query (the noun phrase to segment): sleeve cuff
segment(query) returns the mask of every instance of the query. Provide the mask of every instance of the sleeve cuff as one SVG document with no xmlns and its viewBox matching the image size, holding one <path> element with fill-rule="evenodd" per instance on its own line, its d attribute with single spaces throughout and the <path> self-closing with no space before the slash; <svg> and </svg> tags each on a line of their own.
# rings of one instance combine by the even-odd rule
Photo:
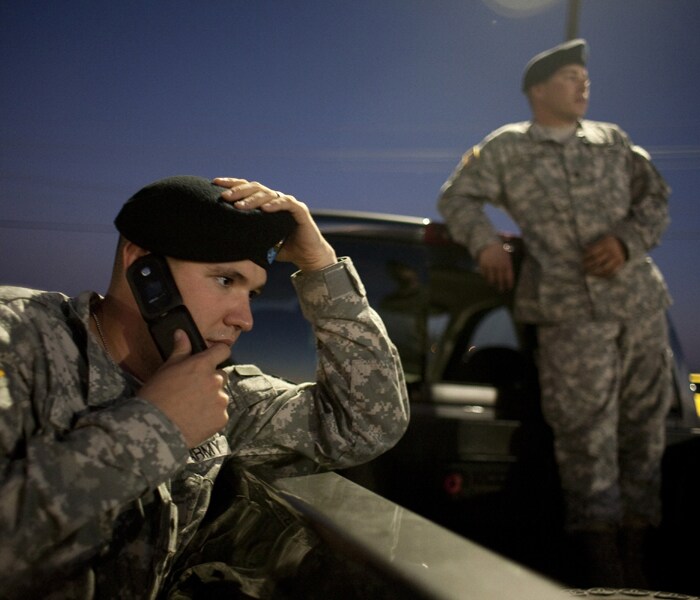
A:
<svg viewBox="0 0 700 600">
<path fill-rule="evenodd" d="M 338 262 L 318 271 L 310 272 L 298 272 L 292 275 L 292 282 L 298 294 L 304 315 L 310 319 L 322 312 L 328 307 L 339 305 L 346 307 L 343 312 L 348 316 L 356 314 L 366 305 L 366 290 L 350 258 L 342 257 Z M 353 310 L 346 309 L 354 306 Z"/>
<path fill-rule="evenodd" d="M 646 255 L 647 250 L 632 226 L 625 226 L 625 224 L 621 224 L 614 229 L 611 233 L 621 241 L 627 255 L 627 261 L 630 261 L 640 257 Z"/>
</svg>

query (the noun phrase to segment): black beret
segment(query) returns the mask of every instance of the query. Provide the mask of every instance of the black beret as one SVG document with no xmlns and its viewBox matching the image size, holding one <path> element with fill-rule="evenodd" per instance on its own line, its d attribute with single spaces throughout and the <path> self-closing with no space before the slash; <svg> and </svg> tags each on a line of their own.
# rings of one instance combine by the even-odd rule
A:
<svg viewBox="0 0 700 600">
<path fill-rule="evenodd" d="M 193 176 L 176 176 L 152 182 L 134 194 L 124 205 L 115 219 L 115 225 L 123 237 L 151 252 L 179 259 L 198 262 L 229 262 L 249 259 L 266 268 L 274 259 L 276 245 L 283 240 L 294 230 L 296 223 L 292 215 L 287 211 L 268 213 L 256 209 L 242 210 L 235 208 L 232 203 L 221 198 L 221 194 L 226 188 L 215 185 L 205 178 Z"/>
<path fill-rule="evenodd" d="M 533 85 L 545 81 L 560 68 L 567 65 L 572 64 L 586 65 L 588 51 L 586 41 L 582 39 L 573 39 L 536 55 L 529 61 L 525 68 L 522 85 L 522 91 L 525 92 Z"/>
</svg>

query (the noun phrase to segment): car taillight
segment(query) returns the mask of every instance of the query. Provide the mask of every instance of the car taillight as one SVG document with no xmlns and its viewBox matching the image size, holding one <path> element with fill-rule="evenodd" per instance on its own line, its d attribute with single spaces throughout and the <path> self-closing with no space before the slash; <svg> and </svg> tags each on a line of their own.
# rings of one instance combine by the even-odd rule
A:
<svg viewBox="0 0 700 600">
<path fill-rule="evenodd" d="M 443 487 L 445 491 L 448 495 L 453 497 L 458 495 L 462 492 L 463 488 L 464 481 L 463 476 L 459 473 L 452 472 L 445 475 L 443 482 Z"/>
<path fill-rule="evenodd" d="M 453 243 L 450 237 L 447 229 L 444 224 L 431 222 L 426 225 L 423 238 L 425 243 L 429 245 L 448 245 Z"/>
</svg>

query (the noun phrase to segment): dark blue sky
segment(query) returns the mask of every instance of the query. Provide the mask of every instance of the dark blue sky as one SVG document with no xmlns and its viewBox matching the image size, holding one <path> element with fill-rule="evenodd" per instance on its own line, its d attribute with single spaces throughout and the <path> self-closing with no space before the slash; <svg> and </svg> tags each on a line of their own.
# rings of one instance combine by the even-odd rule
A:
<svg viewBox="0 0 700 600">
<path fill-rule="evenodd" d="M 71 1 L 0 0 L 0 281 L 74 293 L 88 287 L 104 292 L 116 240 L 111 221 L 124 200 L 145 183 L 172 174 L 227 175 L 256 179 L 293 194 L 315 208 L 359 209 L 435 218 L 437 191 L 465 149 L 505 122 L 529 118 L 519 87 L 523 66 L 532 55 L 565 39 L 566 0 L 347 0 Z M 700 219 L 695 201 L 700 182 L 700 118 L 697 111 L 700 64 L 700 3 L 696 0 L 581 0 L 579 34 L 589 40 L 592 96 L 589 118 L 618 122 L 637 143 L 647 148 L 674 191 L 671 203 L 672 224 L 654 256 L 667 277 L 675 302 L 672 313 L 691 367 L 700 371 L 700 328 L 695 309 L 699 295 Z M 513 229 L 507 219 L 497 216 L 499 225 Z M 508 4 L 532 9 L 516 12 Z"/>
</svg>

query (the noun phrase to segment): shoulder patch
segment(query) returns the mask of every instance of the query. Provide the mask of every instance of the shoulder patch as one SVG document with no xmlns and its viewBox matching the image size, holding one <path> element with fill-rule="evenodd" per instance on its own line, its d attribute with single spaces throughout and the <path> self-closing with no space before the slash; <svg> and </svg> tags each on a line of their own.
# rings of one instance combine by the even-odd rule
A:
<svg viewBox="0 0 700 600">
<path fill-rule="evenodd" d="M 464 167 L 474 160 L 478 160 L 480 151 L 480 149 L 478 146 L 474 146 L 463 154 L 460 163 L 460 167 Z"/>
</svg>

